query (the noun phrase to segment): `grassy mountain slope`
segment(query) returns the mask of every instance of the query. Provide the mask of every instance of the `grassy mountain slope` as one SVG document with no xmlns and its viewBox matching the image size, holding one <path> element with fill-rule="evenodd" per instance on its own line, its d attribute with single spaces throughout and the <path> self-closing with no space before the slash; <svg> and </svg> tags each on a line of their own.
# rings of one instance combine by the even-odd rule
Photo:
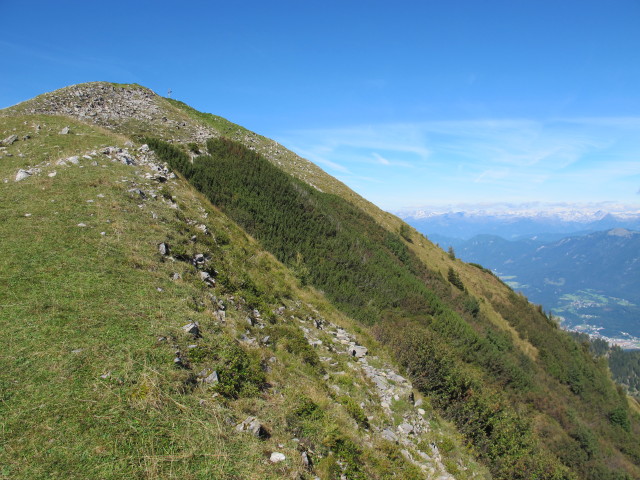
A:
<svg viewBox="0 0 640 480">
<path fill-rule="evenodd" d="M 456 478 L 486 475 L 458 445 L 455 434 L 444 437 L 424 425 L 404 396 L 375 392 L 386 376 L 366 373 L 382 368 L 385 350 L 406 370 L 427 402 L 451 421 L 495 478 L 638 478 L 638 418 L 607 376 L 606 368 L 534 307 L 484 269 L 452 259 L 398 219 L 377 209 L 316 167 L 273 142 L 218 118 L 156 96 L 144 88 L 102 84 L 76 85 L 3 111 L 4 133 L 24 135 L 24 122 L 54 122 L 47 142 L 20 140 L 6 148 L 14 157 L 2 157 L 4 175 L 81 150 L 132 138 L 139 145 L 145 137 L 159 159 L 190 181 L 199 194 L 180 178 L 156 185 L 119 172 L 96 185 L 110 185 L 130 200 L 130 206 L 116 202 L 104 215 L 120 219 L 120 212 L 135 214 L 115 236 L 130 239 L 108 255 L 96 255 L 96 246 L 110 241 L 112 234 L 81 238 L 83 250 L 65 242 L 69 225 L 58 232 L 42 221 L 43 250 L 55 240 L 63 253 L 115 276 L 102 289 L 56 257 L 43 264 L 42 278 L 59 275 L 60 289 L 50 288 L 52 304 L 64 299 L 63 286 L 70 286 L 74 320 L 81 306 L 88 305 L 86 312 L 104 312 L 104 320 L 96 323 L 110 335 L 68 327 L 62 341 L 76 341 L 77 332 L 102 343 L 92 348 L 107 353 L 112 342 L 127 352 L 139 350 L 143 363 L 114 353 L 113 372 L 132 364 L 134 382 L 127 384 L 126 374 L 113 375 L 104 356 L 80 360 L 86 367 L 92 360 L 106 373 L 89 372 L 81 383 L 90 403 L 124 405 L 114 425 L 125 424 L 140 397 L 144 414 L 136 423 L 143 432 L 117 441 L 109 466 L 121 464 L 142 477 L 154 468 L 198 479 L 198 468 L 221 476 L 247 478 L 233 469 L 251 470 L 259 478 L 305 474 L 300 460 L 274 465 L 254 454 L 281 447 L 290 460 L 296 449 L 316 455 L 312 473 L 325 478 L 384 478 L 402 470 L 404 477 L 453 473 Z M 246 413 L 274 420 L 272 439 L 238 450 L 229 431 Z M 43 168 L 27 179 L 5 184 L 13 193 L 11 205 L 30 205 L 28 200 L 50 201 L 51 194 L 40 194 L 41 181 L 56 183 Z M 223 324 L 196 267 L 187 263 L 198 253 L 207 253 L 212 259 L 199 266 L 218 278 L 213 293 L 238 310 Z M 349 342 L 336 328 L 339 323 L 358 333 L 379 358 L 368 363 L 342 354 L 339 346 Z M 9 440 L 22 443 L 27 436 L 16 417 L 28 401 L 28 394 L 13 395 L 1 404 L 10 411 Z M 236 456 L 208 457 L 195 453 L 205 440 L 193 430 L 212 428 L 211 408 L 221 429 L 208 434 Z M 27 343 L 32 319 L 19 305 L 39 303 L 4 300 L 12 324 L 25 329 L 12 345 Z M 71 212 L 97 215 L 98 202 L 71 182 L 64 192 L 77 200 Z M 159 407 L 178 412 L 157 430 L 172 439 L 157 446 L 161 453 L 141 454 L 157 440 L 150 432 Z M 2 268 L 16 284 L 12 296 L 40 296 L 30 282 L 19 280 L 19 261 Z M 7 235 L 37 217 L 5 210 Z M 45 362 L 64 365 L 63 350 L 56 345 L 37 368 L 41 376 L 54 368 Z M 202 339 L 185 339 L 179 327 L 196 318 L 207 332 Z M 113 391 L 129 393 L 99 401 L 94 396 L 102 380 L 118 379 Z M 134 168 L 114 161 L 103 168 L 72 166 L 77 175 Z M 330 326 L 321 340 L 312 328 L 319 311 Z M 145 329 L 146 341 L 112 333 L 129 328 Z M 203 385 L 199 372 L 219 372 L 219 383 Z M 159 297 L 174 303 L 175 318 L 158 313 L 173 310 L 155 305 Z M 53 134 L 66 123 L 79 133 L 74 138 Z M 389 422 L 403 425 L 396 439 L 384 432 Z M 172 261 L 156 252 L 161 241 L 170 244 Z M 45 305 L 35 309 L 45 326 L 50 315 Z M 446 440 L 437 450 L 429 446 L 429 435 Z M 197 224 L 216 219 L 204 237 Z M 149 217 L 151 206 L 171 213 L 163 222 L 159 211 Z M 34 145 L 29 157 L 16 157 L 27 145 Z M 78 412 L 64 427 L 78 428 Z M 180 353 L 180 369 L 172 364 L 176 348 Z M 168 199 L 179 190 L 177 210 Z M 25 385 L 40 386 L 48 380 L 39 378 Z M 47 116 L 59 112 L 81 120 Z M 123 447 L 133 451 L 123 465 Z M 143 198 L 136 189 L 157 191 Z M 304 397 L 311 399 L 298 406 L 291 400 Z M 24 239 L 40 238 L 27 228 Z M 255 308 L 263 315 L 246 321 Z M 302 411 L 310 418 L 296 425 Z M 74 392 L 61 384 L 56 392 Z M 282 306 L 286 315 L 270 314 Z M 33 338 L 34 349 L 45 340 Z M 79 346 L 70 358 L 86 351 Z M 275 354 L 277 369 L 268 361 Z M 42 449 L 41 435 L 34 448 Z M 5 378 L 16 378 L 19 368 Z"/>
<path fill-rule="evenodd" d="M 0 174 L 3 200 L 0 215 L 4 252 L 0 267 L 6 287 L 0 290 L 4 344 L 0 408 L 1 428 L 0 475 L 4 478 L 314 478 L 336 478 L 345 473 L 350 478 L 450 478 L 447 469 L 460 478 L 489 478 L 486 470 L 475 462 L 456 431 L 425 402 L 419 410 L 407 401 L 412 388 L 393 367 L 384 351 L 362 331 L 354 338 L 355 325 L 311 288 L 302 288 L 288 270 L 183 181 L 156 170 L 154 156 L 125 145 L 126 137 L 61 116 L 0 116 L 2 139 L 17 133 L 21 139 L 2 150 Z M 236 429 L 249 416 L 256 417 L 270 436 L 262 439 Z M 349 341 L 365 343 L 371 352 L 364 361 L 348 354 Z M 201 333 L 198 339 L 181 328 L 198 321 Z M 201 270 L 216 276 L 216 287 L 209 287 L 200 277 Z M 200 269 L 190 263 L 198 252 L 209 258 Z M 417 431 L 404 435 L 396 426 L 409 424 Z M 268 461 L 275 451 L 286 456 L 282 463 Z M 21 168 L 33 173 L 26 179 L 14 181 Z M 203 380 L 215 371 L 220 381 L 208 384 Z M 159 253 L 160 242 L 169 245 L 169 255 Z M 303 451 L 312 464 L 304 465 Z M 58 134 L 67 125 L 71 133 Z"/>
</svg>

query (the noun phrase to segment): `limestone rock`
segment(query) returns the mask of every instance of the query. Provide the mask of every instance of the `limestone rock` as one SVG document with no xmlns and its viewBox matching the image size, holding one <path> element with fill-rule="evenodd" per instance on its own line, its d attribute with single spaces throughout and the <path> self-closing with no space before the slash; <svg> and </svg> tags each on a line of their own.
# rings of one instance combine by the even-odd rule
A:
<svg viewBox="0 0 640 480">
<path fill-rule="evenodd" d="M 239 423 L 235 428 L 237 432 L 247 432 L 252 434 L 256 437 L 260 439 L 265 440 L 269 438 L 270 434 L 266 428 L 254 417 L 251 416 L 246 418 L 243 422 Z"/>
<path fill-rule="evenodd" d="M 1 143 L 4 145 L 11 145 L 16 141 L 18 140 L 18 136 L 16 135 L 10 135 L 10 136 L 4 139 Z"/>
<path fill-rule="evenodd" d="M 199 273 L 201 280 L 211 287 L 215 286 L 215 280 L 208 272 L 204 271 L 200 271 Z"/>
<path fill-rule="evenodd" d="M 68 126 L 65 126 L 59 133 L 59 134 L 64 135 L 69 134 L 70 130 Z"/>
<path fill-rule="evenodd" d="M 159 253 L 164 256 L 168 255 L 170 251 L 169 245 L 163 242 L 158 245 L 158 247 Z"/>
<path fill-rule="evenodd" d="M 351 355 L 357 358 L 361 358 L 367 355 L 368 351 L 369 350 L 365 347 L 356 345 L 356 346 L 351 347 L 350 351 Z"/>
<path fill-rule="evenodd" d="M 17 182 L 25 179 L 31 176 L 31 173 L 28 171 L 21 169 L 20 169 L 16 175 L 15 180 Z"/>
<path fill-rule="evenodd" d="M 192 322 L 188 324 L 183 326 L 182 328 L 186 333 L 191 334 L 195 337 L 199 337 L 200 335 L 200 331 L 198 322 Z"/>
<path fill-rule="evenodd" d="M 382 431 L 382 437 L 389 441 L 394 443 L 398 441 L 396 434 L 389 429 L 386 429 Z"/>
<path fill-rule="evenodd" d="M 286 460 L 286 456 L 282 453 L 278 452 L 273 452 L 270 457 L 270 462 L 273 463 L 278 463 L 283 461 Z"/>
<path fill-rule="evenodd" d="M 411 434 L 414 430 L 413 426 L 410 424 L 405 422 L 399 425 L 398 428 L 399 431 L 406 435 Z"/>
<path fill-rule="evenodd" d="M 203 382 L 209 384 L 215 384 L 219 382 L 219 377 L 217 373 L 217 371 L 213 371 L 212 373 L 205 378 L 204 378 Z"/>
</svg>

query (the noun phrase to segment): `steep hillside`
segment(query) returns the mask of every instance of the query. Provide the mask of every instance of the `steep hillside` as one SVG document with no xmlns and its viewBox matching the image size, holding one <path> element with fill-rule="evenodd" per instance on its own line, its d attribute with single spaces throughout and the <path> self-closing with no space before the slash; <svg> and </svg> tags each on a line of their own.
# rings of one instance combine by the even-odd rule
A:
<svg viewBox="0 0 640 480">
<path fill-rule="evenodd" d="M 1 478 L 315 478 L 393 478 L 453 478 L 489 478 L 484 468 L 475 462 L 457 433 L 407 381 L 375 341 L 310 288 L 302 288 L 288 270 L 184 182 L 169 173 L 144 145 L 131 143 L 123 136 L 61 116 L 0 116 L 1 138 L 19 137 L 2 151 L 0 178 L 4 179 L 0 223 L 4 249 L 0 269 L 7 286 L 0 291 L 4 348 L 1 384 L 2 449 L 0 453 Z"/>
<path fill-rule="evenodd" d="M 10 254 L 3 257 L 2 273 L 12 283 L 2 296 L 4 331 L 9 333 L 9 368 L 3 371 L 3 475 L 29 479 L 52 470 L 57 476 L 130 477 L 314 478 L 529 478 L 640 478 L 639 422 L 626 397 L 607 377 L 606 367 L 533 306 L 484 269 L 453 259 L 398 219 L 376 208 L 310 163 L 271 141 L 221 119 L 157 96 L 143 87 L 94 83 L 50 93 L 1 112 L 3 185 L 2 226 Z"/>
</svg>

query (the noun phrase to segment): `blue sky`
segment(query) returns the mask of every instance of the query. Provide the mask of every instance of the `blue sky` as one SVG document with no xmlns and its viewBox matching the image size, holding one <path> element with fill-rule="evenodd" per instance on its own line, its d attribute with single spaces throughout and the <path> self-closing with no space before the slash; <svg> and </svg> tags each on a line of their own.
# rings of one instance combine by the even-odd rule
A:
<svg viewBox="0 0 640 480">
<path fill-rule="evenodd" d="M 218 114 L 278 141 L 311 160 L 384 209 L 457 203 L 548 202 L 640 204 L 640 1 L 361 1 L 127 2 L 0 2 L 4 24 L 0 32 L 0 108 L 70 84 L 99 80 L 146 85 L 163 96 L 171 88 L 173 96 L 203 111 Z"/>
</svg>

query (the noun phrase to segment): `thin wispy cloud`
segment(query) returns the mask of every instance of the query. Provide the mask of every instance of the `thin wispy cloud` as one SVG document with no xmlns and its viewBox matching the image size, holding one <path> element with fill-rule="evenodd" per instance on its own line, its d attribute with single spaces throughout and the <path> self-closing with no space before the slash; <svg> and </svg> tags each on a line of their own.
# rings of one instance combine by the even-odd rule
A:
<svg viewBox="0 0 640 480">
<path fill-rule="evenodd" d="M 300 130 L 290 132 L 281 138 L 282 144 L 303 146 L 302 154 L 328 168 L 330 174 L 349 173 L 343 177 L 346 184 L 366 179 L 382 179 L 384 186 L 369 190 L 364 185 L 358 192 L 387 208 L 397 208 L 410 199 L 412 204 L 431 203 L 436 196 L 441 202 L 459 200 L 474 202 L 501 201 L 585 201 L 592 197 L 596 200 L 631 201 L 637 198 L 637 183 L 640 179 L 640 163 L 634 160 L 640 153 L 640 117 L 539 119 L 490 119 L 422 122 L 351 126 L 341 128 Z M 628 185 L 635 178 L 635 186 Z"/>
<path fill-rule="evenodd" d="M 373 152 L 372 155 L 375 161 L 381 165 L 390 166 L 398 166 L 407 168 L 411 168 L 412 164 L 408 162 L 402 161 L 394 161 L 390 160 L 375 152 Z"/>
</svg>

